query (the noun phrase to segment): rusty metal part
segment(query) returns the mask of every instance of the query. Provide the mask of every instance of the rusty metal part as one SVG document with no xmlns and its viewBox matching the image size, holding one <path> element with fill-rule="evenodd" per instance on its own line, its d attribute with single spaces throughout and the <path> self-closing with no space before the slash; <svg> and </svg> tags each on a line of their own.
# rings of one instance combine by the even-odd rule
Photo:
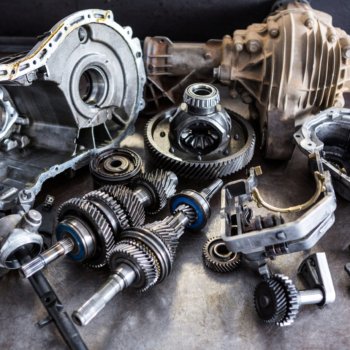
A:
<svg viewBox="0 0 350 350">
<path fill-rule="evenodd" d="M 295 1 L 278 7 L 276 11 L 270 14 L 263 23 L 249 25 L 246 30 L 236 30 L 232 36 L 226 35 L 221 42 L 211 40 L 204 44 L 192 43 L 173 43 L 168 39 L 163 37 L 145 38 L 144 57 L 148 78 L 148 89 L 159 92 L 153 94 L 153 102 L 160 108 L 159 94 L 173 102 L 179 100 L 186 85 L 201 78 L 208 81 L 214 78 L 236 91 L 242 90 L 241 97 L 247 103 L 253 101 L 260 114 L 260 128 L 266 157 L 276 159 L 289 159 L 294 148 L 292 141 L 295 128 L 303 122 L 306 116 L 332 106 L 342 107 L 344 103 L 343 94 L 350 86 L 350 37 L 343 30 L 333 27 L 331 15 L 312 9 L 309 4 Z"/>
</svg>

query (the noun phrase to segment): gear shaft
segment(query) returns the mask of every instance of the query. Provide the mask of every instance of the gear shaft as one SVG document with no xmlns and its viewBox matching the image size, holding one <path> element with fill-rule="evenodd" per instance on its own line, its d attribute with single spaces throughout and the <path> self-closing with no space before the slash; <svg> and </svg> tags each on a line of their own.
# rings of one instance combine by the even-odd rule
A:
<svg viewBox="0 0 350 350">
<path fill-rule="evenodd" d="M 298 290 L 293 282 L 287 276 L 280 274 L 276 274 L 259 283 L 256 288 L 254 294 L 254 301 L 256 310 L 260 318 L 267 323 L 273 323 L 278 326 L 282 327 L 289 326 L 293 323 L 302 305 L 317 305 L 322 306 L 326 304 L 334 302 L 335 298 L 334 286 L 331 278 L 325 253 L 316 253 L 305 259 L 299 268 L 298 273 L 303 277 L 309 288 L 302 290 Z"/>
<path fill-rule="evenodd" d="M 97 292 L 81 307 L 73 313 L 73 320 L 80 325 L 86 325 L 101 311 L 110 300 L 122 290 L 132 285 L 140 290 L 144 291 L 161 282 L 169 275 L 171 271 L 180 237 L 183 235 L 185 228 L 190 228 L 198 230 L 204 227 L 210 215 L 210 207 L 208 202 L 212 197 L 223 185 L 222 180 L 217 180 L 200 193 L 192 190 L 186 190 L 174 196 L 171 202 L 171 210 L 173 215 L 169 216 L 162 220 L 147 225 L 127 229 L 121 234 L 121 238 L 114 248 L 109 260 L 109 265 L 113 273 L 103 287 Z"/>
<path fill-rule="evenodd" d="M 97 191 L 93 191 L 85 195 L 82 199 L 74 198 L 62 205 L 59 211 L 58 218 L 59 223 L 56 229 L 56 235 L 58 242 L 52 247 L 38 256 L 30 262 L 21 267 L 22 274 L 27 278 L 31 276 L 59 258 L 68 254 L 75 261 L 83 262 L 90 267 L 97 268 L 105 265 L 120 232 L 128 227 L 143 225 L 145 216 L 144 207 L 156 212 L 165 206 L 168 198 L 174 194 L 178 180 L 175 174 L 168 171 L 156 170 L 142 175 L 132 184 L 133 191 L 127 187 L 121 185 L 115 186 L 106 186 Z"/>
</svg>

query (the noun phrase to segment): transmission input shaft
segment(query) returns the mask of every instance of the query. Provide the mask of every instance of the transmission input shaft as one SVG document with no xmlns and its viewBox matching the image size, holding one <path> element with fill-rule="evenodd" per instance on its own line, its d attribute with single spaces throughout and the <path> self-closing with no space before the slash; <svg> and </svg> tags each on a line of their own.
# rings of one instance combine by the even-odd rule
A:
<svg viewBox="0 0 350 350">
<path fill-rule="evenodd" d="M 106 284 L 98 291 L 72 315 L 74 321 L 79 325 L 87 325 L 105 306 L 111 299 L 124 289 L 131 286 L 144 291 L 164 280 L 171 272 L 179 240 L 186 228 L 199 230 L 205 226 L 210 215 L 210 206 L 208 202 L 212 197 L 223 185 L 222 180 L 216 180 L 210 186 L 199 193 L 192 190 L 186 190 L 172 197 L 170 205 L 172 214 L 161 221 L 157 221 L 147 225 L 127 229 L 122 232 L 120 240 L 114 248 L 109 260 L 109 266 L 113 272 Z"/>
</svg>

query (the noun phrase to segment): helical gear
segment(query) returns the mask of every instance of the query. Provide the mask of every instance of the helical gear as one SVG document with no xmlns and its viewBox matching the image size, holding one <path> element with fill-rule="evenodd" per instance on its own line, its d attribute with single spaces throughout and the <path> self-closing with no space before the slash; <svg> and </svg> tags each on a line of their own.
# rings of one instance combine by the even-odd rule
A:
<svg viewBox="0 0 350 350">
<path fill-rule="evenodd" d="M 179 242 L 179 237 L 183 234 L 184 230 L 183 225 L 177 225 L 174 221 L 174 219 L 171 215 L 160 221 L 152 222 L 152 223 L 144 226 L 144 229 L 148 230 L 152 232 L 160 238 L 166 245 L 171 253 L 172 261 L 174 261 L 176 254 L 177 247 Z"/>
<path fill-rule="evenodd" d="M 219 237 L 213 237 L 208 239 L 204 245 L 202 251 L 202 255 L 204 263 L 209 269 L 215 272 L 224 273 L 232 272 L 237 269 L 241 262 L 241 254 L 228 251 L 223 240 Z M 222 251 L 220 250 L 225 249 Z"/>
<path fill-rule="evenodd" d="M 136 283 L 135 287 L 139 287 L 140 291 L 144 292 L 151 287 L 158 281 L 160 274 L 160 267 L 158 262 L 155 256 L 149 248 L 145 245 L 140 242 L 134 240 L 126 239 L 128 240 L 123 240 L 117 243 L 109 260 L 109 265 L 112 271 L 121 261 L 127 261 L 132 264 L 138 272 L 139 276 Z"/>
<path fill-rule="evenodd" d="M 120 185 L 113 186 L 112 184 L 108 186 L 104 186 L 98 190 L 108 194 L 114 198 L 118 203 L 124 211 L 126 215 L 129 222 L 129 226 L 134 227 L 143 225 L 145 221 L 145 211 L 143 206 L 140 202 L 134 195 L 132 190 L 127 187 Z"/>
<path fill-rule="evenodd" d="M 291 325 L 294 321 L 299 311 L 299 304 L 298 291 L 292 281 L 287 276 L 280 274 L 276 274 L 265 280 L 259 283 L 256 288 L 254 294 L 254 301 L 255 307 L 259 316 L 264 322 L 277 324 L 275 325 L 282 327 Z"/>
<path fill-rule="evenodd" d="M 129 227 L 129 221 L 125 212 L 120 205 L 113 197 L 106 193 L 102 191 L 97 190 L 95 191 L 90 192 L 83 196 L 83 200 L 84 199 L 92 201 L 102 202 L 106 207 L 110 209 L 113 213 L 117 222 L 118 227 L 119 226 L 121 230 L 123 230 Z"/>
<path fill-rule="evenodd" d="M 97 207 L 92 203 L 87 200 L 78 198 L 73 198 L 61 205 L 58 211 L 58 221 L 62 221 L 62 220 L 71 216 L 80 218 L 89 225 L 90 229 L 96 234 L 97 247 L 96 252 L 93 257 L 83 262 L 85 265 L 92 268 L 100 268 L 106 265 L 108 258 L 112 251 L 115 242 L 111 226 Z"/>
<path fill-rule="evenodd" d="M 176 213 L 180 212 L 184 214 L 189 220 L 190 224 L 193 224 L 196 220 L 197 216 L 195 210 L 191 207 L 190 206 L 185 204 L 181 204 L 175 209 L 174 213 Z"/>
<path fill-rule="evenodd" d="M 177 180 L 177 176 L 173 172 L 169 171 L 165 171 L 161 169 L 157 169 L 151 172 L 145 173 L 140 176 L 132 182 L 131 187 L 135 188 L 139 185 L 147 188 L 152 196 L 152 202 L 151 206 L 146 208 L 146 213 L 153 215 L 157 213 L 166 206 L 168 198 L 175 194 L 176 190 Z"/>
</svg>

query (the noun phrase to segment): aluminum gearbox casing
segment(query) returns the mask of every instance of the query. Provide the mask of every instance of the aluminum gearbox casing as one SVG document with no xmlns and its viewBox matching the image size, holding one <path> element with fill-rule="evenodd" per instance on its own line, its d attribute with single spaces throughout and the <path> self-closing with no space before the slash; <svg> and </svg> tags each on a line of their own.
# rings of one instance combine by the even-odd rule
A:
<svg viewBox="0 0 350 350">
<path fill-rule="evenodd" d="M 320 113 L 315 118 L 304 123 L 300 129 L 294 134 L 294 138 L 301 151 L 309 157 L 313 152 L 320 152 L 321 158 L 324 168 L 330 172 L 332 177 L 334 187 L 337 194 L 348 201 L 350 201 L 350 109 L 331 108 Z M 316 166 L 313 158 L 309 158 L 310 167 L 312 171 Z"/>
<path fill-rule="evenodd" d="M 114 21 L 112 12 L 94 9 L 77 12 L 58 22 L 51 30 L 40 37 L 38 42 L 30 51 L 0 59 L 0 105 L 1 109 L 0 126 L 0 210 L 10 210 L 16 204 L 27 211 L 45 180 L 70 169 L 74 170 L 89 162 L 90 156 L 108 147 L 117 145 L 128 134 L 133 131 L 133 126 L 139 111 L 144 108 L 143 91 L 145 76 L 140 43 L 137 38 L 132 38 L 132 31 L 130 27 L 122 27 Z"/>
<path fill-rule="evenodd" d="M 196 81 L 211 82 L 216 80 L 230 87 L 231 95 L 236 97 L 241 94 L 242 100 L 255 108 L 258 112 L 261 135 L 266 157 L 276 159 L 289 159 L 294 149 L 293 138 L 295 128 L 303 123 L 306 117 L 332 106 L 342 107 L 344 103 L 343 94 L 350 86 L 350 37 L 344 31 L 333 26 L 331 16 L 323 12 L 314 10 L 305 0 L 285 3 L 274 9 L 264 22 L 250 25 L 246 29 L 234 31 L 233 36 L 227 35 L 221 40 L 210 40 L 205 43 L 174 43 L 165 37 L 149 37 L 145 39 L 144 52 L 148 81 L 147 89 L 148 93 L 147 99 L 158 108 L 167 100 L 174 103 L 180 99 L 185 86 Z"/>
</svg>

